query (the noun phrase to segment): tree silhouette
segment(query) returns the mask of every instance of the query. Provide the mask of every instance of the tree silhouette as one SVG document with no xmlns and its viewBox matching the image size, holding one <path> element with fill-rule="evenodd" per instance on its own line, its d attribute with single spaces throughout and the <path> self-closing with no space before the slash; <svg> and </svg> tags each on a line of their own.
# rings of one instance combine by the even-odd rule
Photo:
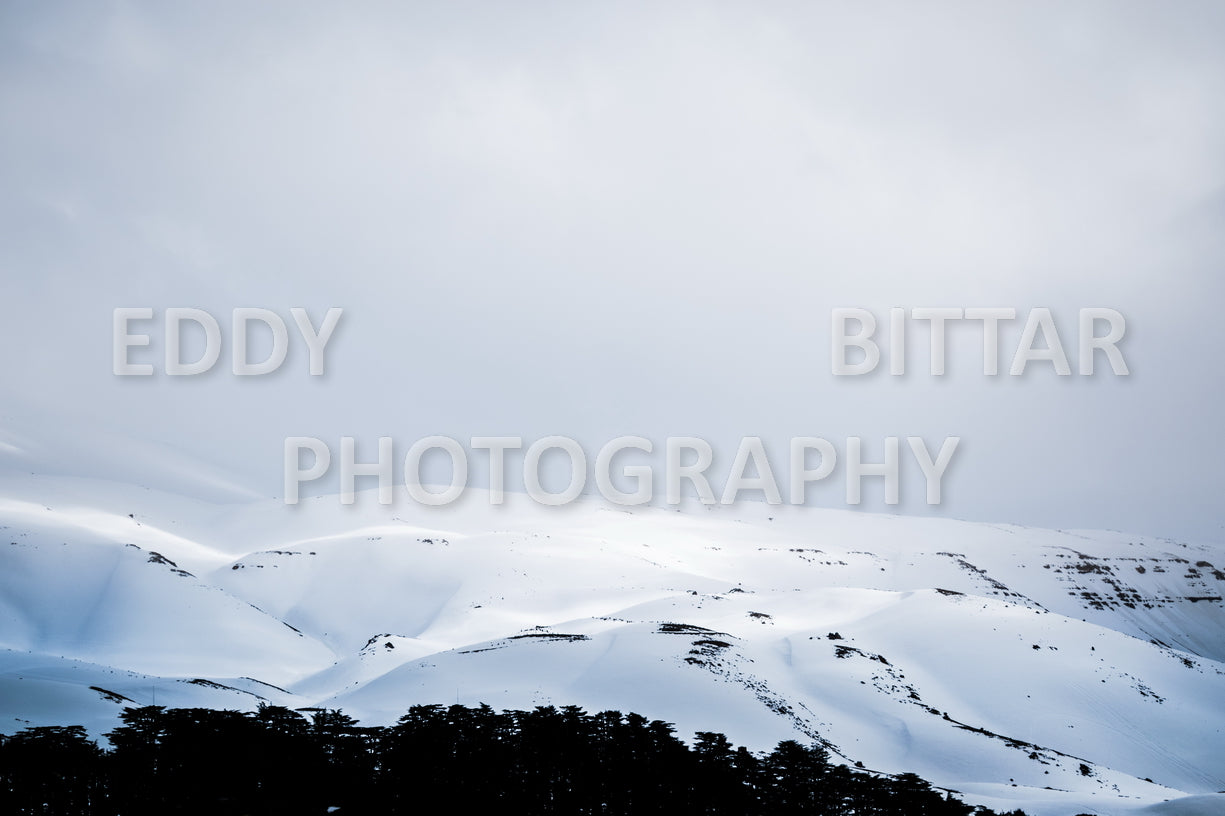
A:
<svg viewBox="0 0 1225 816">
<path fill-rule="evenodd" d="M 343 816 L 415 814 L 440 802 L 460 812 L 579 816 L 765 816 L 963 816 L 992 814 L 944 795 L 915 774 L 882 775 L 833 764 L 823 745 L 784 741 L 768 754 L 755 754 L 715 732 L 697 732 L 691 748 L 680 740 L 671 724 L 611 710 L 591 715 L 575 706 L 496 712 L 490 707 L 415 705 L 391 727 L 366 727 L 338 710 L 310 709 L 302 712 L 262 703 L 255 712 L 139 707 L 125 709 L 109 738 L 112 750 L 103 753 L 80 726 L 30 728 L 10 737 L 0 737 L 0 813 L 38 816 L 134 816 L 171 814 L 320 816 L 335 808 Z"/>
</svg>

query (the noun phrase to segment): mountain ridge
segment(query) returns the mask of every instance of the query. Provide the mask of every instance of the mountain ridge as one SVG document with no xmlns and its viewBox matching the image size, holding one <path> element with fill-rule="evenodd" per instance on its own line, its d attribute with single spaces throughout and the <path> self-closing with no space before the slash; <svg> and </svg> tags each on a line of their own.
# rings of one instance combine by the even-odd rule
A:
<svg viewBox="0 0 1225 816">
<path fill-rule="evenodd" d="M 80 721 L 99 735 L 127 704 L 250 708 L 262 701 L 293 707 L 339 708 L 369 723 L 388 723 L 412 704 L 457 702 L 513 709 L 551 703 L 631 711 L 675 723 L 680 734 L 714 730 L 758 751 L 785 739 L 818 740 L 847 761 L 887 773 L 910 771 L 992 808 L 1070 815 L 1092 806 L 1116 813 L 1225 788 L 1215 759 L 1225 747 L 1218 701 L 1225 691 L 1221 555 L 1209 547 L 1101 531 L 1066 531 L 747 503 L 730 507 L 616 508 L 585 498 L 566 508 L 540 508 L 515 495 L 502 508 L 481 504 L 478 490 L 454 507 L 380 506 L 365 494 L 350 508 L 324 496 L 290 509 L 272 500 L 215 502 L 92 480 L 39 477 L 7 481 L 0 509 L 0 689 L 0 729 Z"/>
</svg>

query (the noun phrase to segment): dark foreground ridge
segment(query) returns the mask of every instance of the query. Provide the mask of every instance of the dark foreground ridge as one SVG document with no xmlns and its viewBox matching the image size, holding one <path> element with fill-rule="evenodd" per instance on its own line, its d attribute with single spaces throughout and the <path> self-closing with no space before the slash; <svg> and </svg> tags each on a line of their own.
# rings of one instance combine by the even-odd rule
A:
<svg viewBox="0 0 1225 816">
<path fill-rule="evenodd" d="M 442 808 L 460 813 L 629 816 L 636 814 L 770 816 L 809 814 L 816 816 L 987 816 L 994 811 L 967 806 L 914 775 L 885 776 L 832 764 L 824 747 L 784 741 L 768 754 L 733 748 L 722 733 L 698 732 L 691 748 L 677 737 L 671 724 L 613 711 L 590 715 L 575 706 L 496 712 L 488 706 L 414 706 L 392 727 L 366 727 L 339 711 L 262 706 L 254 713 L 205 709 L 125 708 L 106 751 L 90 740 L 82 726 L 34 727 L 0 740 L 0 814 L 147 816 L 166 814 L 283 814 L 295 816 L 438 813 Z"/>
</svg>

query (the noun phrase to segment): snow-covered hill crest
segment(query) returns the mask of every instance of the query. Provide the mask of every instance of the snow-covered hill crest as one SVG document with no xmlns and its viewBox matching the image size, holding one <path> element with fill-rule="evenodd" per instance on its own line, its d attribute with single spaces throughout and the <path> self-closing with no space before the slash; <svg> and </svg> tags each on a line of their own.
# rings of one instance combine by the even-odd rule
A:
<svg viewBox="0 0 1225 816">
<path fill-rule="evenodd" d="M 1038 813 L 1125 812 L 1189 794 L 1205 797 L 1225 788 L 1219 757 L 1225 753 L 1225 572 L 1225 557 L 1207 548 L 1103 532 L 1070 532 L 748 504 L 717 508 L 619 510 L 591 500 L 554 510 L 515 499 L 493 508 L 476 495 L 445 509 L 312 500 L 292 509 L 272 500 L 201 501 L 113 483 L 57 477 L 8 478 L 0 509 L 0 722 L 7 733 L 31 724 L 80 722 L 101 734 L 125 705 L 163 704 L 251 708 L 259 702 L 339 708 L 370 722 L 389 722 L 414 703 L 458 702 L 516 709 L 549 703 L 636 712 L 675 723 L 682 734 L 715 729 L 757 750 L 783 739 L 819 740 L 848 762 L 883 772 L 912 771 L 993 807 L 1019 805 Z"/>
</svg>

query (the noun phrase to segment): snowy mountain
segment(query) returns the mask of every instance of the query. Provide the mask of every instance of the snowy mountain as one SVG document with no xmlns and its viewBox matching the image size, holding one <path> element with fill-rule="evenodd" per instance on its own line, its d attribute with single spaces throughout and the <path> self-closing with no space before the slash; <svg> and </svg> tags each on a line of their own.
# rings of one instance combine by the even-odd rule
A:
<svg viewBox="0 0 1225 816">
<path fill-rule="evenodd" d="M 0 482 L 0 728 L 10 734 L 30 724 L 84 723 L 95 735 L 110 729 L 124 705 L 254 708 L 259 702 L 342 709 L 368 723 L 388 723 L 416 703 L 487 703 L 499 709 L 575 703 L 591 711 L 618 709 L 675 723 L 681 736 L 712 729 L 758 751 L 785 739 L 819 740 L 844 761 L 882 772 L 911 771 L 976 803 L 1043 814 L 1225 812 L 1225 707 L 1225 554 L 1208 548 L 1107 532 L 1062 531 L 743 503 L 734 507 L 620 510 L 593 499 L 547 509 L 516 495 L 494 508 L 476 491 L 450 507 L 380 506 L 370 494 L 346 508 L 329 496 L 293 506 L 211 488 L 193 493 L 186 476 L 164 491 L 120 481 L 31 474 L 11 454 Z"/>
</svg>

